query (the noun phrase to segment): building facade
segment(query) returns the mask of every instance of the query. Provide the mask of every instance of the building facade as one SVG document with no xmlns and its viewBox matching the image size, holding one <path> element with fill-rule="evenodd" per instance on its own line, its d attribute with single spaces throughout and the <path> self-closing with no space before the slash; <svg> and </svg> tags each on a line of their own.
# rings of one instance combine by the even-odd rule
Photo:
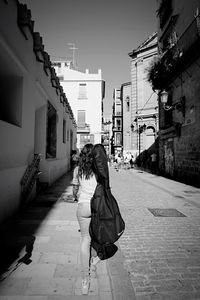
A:
<svg viewBox="0 0 200 300">
<path fill-rule="evenodd" d="M 121 93 L 122 113 L 122 126 L 123 130 L 122 134 L 123 154 L 125 156 L 127 152 L 131 152 L 132 151 L 131 144 L 131 140 L 132 128 L 131 123 L 132 125 L 131 112 L 131 82 L 126 82 L 128 83 L 123 83 L 121 86 Z"/>
<path fill-rule="evenodd" d="M 121 89 L 119 88 L 115 88 L 113 91 L 113 97 L 112 116 L 112 129 L 111 146 L 111 154 L 115 155 L 117 153 L 121 153 L 122 155 L 123 149 L 123 141 L 122 137 L 123 133 L 122 111 L 121 91 Z"/>
<path fill-rule="evenodd" d="M 97 71 L 99 72 L 95 74 L 90 74 L 87 68 L 85 73 L 72 69 L 71 68 L 69 63 L 65 61 L 57 61 L 53 63 L 53 64 L 60 79 L 64 91 L 66 92 L 68 100 L 72 108 L 77 124 L 77 147 L 79 150 L 87 143 L 94 143 L 94 144 L 102 142 L 102 132 L 103 110 L 103 102 L 105 91 L 105 83 L 102 79 L 101 69 Z"/>
<path fill-rule="evenodd" d="M 152 62 L 157 55 L 158 51 L 157 44 L 157 33 L 154 33 L 146 39 L 138 48 L 129 53 L 131 60 L 131 102 L 130 106 L 131 112 L 131 130 L 129 130 L 131 138 L 130 144 L 133 154 L 139 155 L 142 151 L 149 148 L 154 142 L 156 138 L 158 130 L 158 108 L 157 95 L 152 89 L 151 85 L 148 80 L 148 69 L 151 65 Z"/>
<path fill-rule="evenodd" d="M 111 119 L 113 118 L 109 117 L 111 118 L 103 118 L 103 135 L 102 144 L 103 144 L 106 151 L 108 157 L 110 157 L 111 153 L 111 145 L 112 129 L 112 123 Z"/>
<path fill-rule="evenodd" d="M 200 4 L 199 0 L 186 1 L 186 0 L 163 0 L 158 2 L 158 33 L 159 55 L 158 59 L 152 67 L 150 77 L 153 88 L 159 92 L 159 111 L 160 117 L 159 144 L 160 170 L 165 175 L 193 185 L 200 186 L 200 106 L 199 104 L 200 86 L 200 17 L 199 12 Z M 163 104 L 161 102 L 163 91 L 168 94 L 167 103 Z"/>
<path fill-rule="evenodd" d="M 0 77 L 1 81 L 0 96 L 0 137 L 1 141 L 0 154 L 0 222 L 10 216 L 22 205 L 35 196 L 38 181 L 50 185 L 70 168 L 70 151 L 76 147 L 76 123 L 70 106 L 55 74 L 55 70 L 52 68 L 48 53 L 44 51 L 44 47 L 41 36 L 38 32 L 34 32 L 34 23 L 31 18 L 31 11 L 24 5 L 15 0 L 0 1 Z"/>
</svg>

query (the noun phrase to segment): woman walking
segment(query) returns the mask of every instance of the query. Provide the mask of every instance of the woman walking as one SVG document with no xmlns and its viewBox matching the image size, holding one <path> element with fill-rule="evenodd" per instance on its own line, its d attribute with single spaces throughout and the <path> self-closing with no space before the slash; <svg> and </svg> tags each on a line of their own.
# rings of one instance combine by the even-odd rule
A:
<svg viewBox="0 0 200 300">
<path fill-rule="evenodd" d="M 77 212 L 77 217 L 80 228 L 81 235 L 80 256 L 81 264 L 82 286 L 82 294 L 88 294 L 90 282 L 90 254 L 91 238 L 89 233 L 89 229 L 91 218 L 91 205 L 90 201 L 94 193 L 97 183 L 96 178 L 94 172 L 93 161 L 93 157 L 92 153 L 93 145 L 91 144 L 86 144 L 83 148 L 81 152 L 79 157 L 78 170 L 75 176 L 78 177 L 72 180 L 78 180 L 79 184 L 79 188 L 77 197 L 78 201 Z M 96 255 L 96 258 L 92 258 L 92 264 L 94 265 L 100 260 Z"/>
</svg>

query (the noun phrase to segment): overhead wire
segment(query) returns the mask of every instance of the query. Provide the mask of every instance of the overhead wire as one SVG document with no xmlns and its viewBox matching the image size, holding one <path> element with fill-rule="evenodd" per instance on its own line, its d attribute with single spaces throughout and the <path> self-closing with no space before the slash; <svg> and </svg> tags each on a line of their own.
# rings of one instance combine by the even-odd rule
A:
<svg viewBox="0 0 200 300">
<path fill-rule="evenodd" d="M 155 92 L 156 91 L 153 91 L 150 96 L 147 100 L 143 106 L 139 111 L 140 114 L 144 108 L 150 100 L 152 96 Z M 126 128 L 122 130 L 126 130 L 131 127 L 129 126 Z M 138 115 L 138 112 L 137 113 Z"/>
</svg>

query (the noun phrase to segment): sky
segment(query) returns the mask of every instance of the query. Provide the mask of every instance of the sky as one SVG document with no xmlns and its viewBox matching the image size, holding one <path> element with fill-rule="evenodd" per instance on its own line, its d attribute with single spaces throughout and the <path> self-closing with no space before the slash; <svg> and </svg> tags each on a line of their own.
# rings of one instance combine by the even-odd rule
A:
<svg viewBox="0 0 200 300">
<path fill-rule="evenodd" d="M 130 71 L 131 59 L 128 54 L 135 49 L 153 33 L 157 30 L 156 7 L 156 0 L 55 0 L 21 0 L 20 2 L 26 4 L 31 11 L 34 22 L 34 32 L 38 31 L 42 37 L 45 50 L 50 56 L 52 61 L 60 58 L 72 59 L 72 51 L 67 43 L 74 43 L 77 50 L 75 50 L 75 60 L 79 71 L 84 72 L 88 68 L 90 73 L 97 73 L 100 68 L 102 72 L 102 78 L 105 82 L 104 116 L 107 118 L 111 114 L 113 91 L 114 88 L 120 88 L 121 84 L 131 81 Z"/>
</svg>

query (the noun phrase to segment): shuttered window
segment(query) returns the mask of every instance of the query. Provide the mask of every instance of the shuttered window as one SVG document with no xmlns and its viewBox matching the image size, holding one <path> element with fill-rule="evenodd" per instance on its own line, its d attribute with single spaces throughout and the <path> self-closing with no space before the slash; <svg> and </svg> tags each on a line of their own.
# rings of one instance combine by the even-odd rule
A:
<svg viewBox="0 0 200 300">
<path fill-rule="evenodd" d="M 84 83 L 80 83 L 79 86 L 79 94 L 78 98 L 81 99 L 87 99 L 87 85 Z"/>
<path fill-rule="evenodd" d="M 78 123 L 77 121 L 78 128 L 79 127 L 85 127 L 85 110 L 80 110 L 76 113 L 78 113 L 77 118 Z"/>
</svg>

